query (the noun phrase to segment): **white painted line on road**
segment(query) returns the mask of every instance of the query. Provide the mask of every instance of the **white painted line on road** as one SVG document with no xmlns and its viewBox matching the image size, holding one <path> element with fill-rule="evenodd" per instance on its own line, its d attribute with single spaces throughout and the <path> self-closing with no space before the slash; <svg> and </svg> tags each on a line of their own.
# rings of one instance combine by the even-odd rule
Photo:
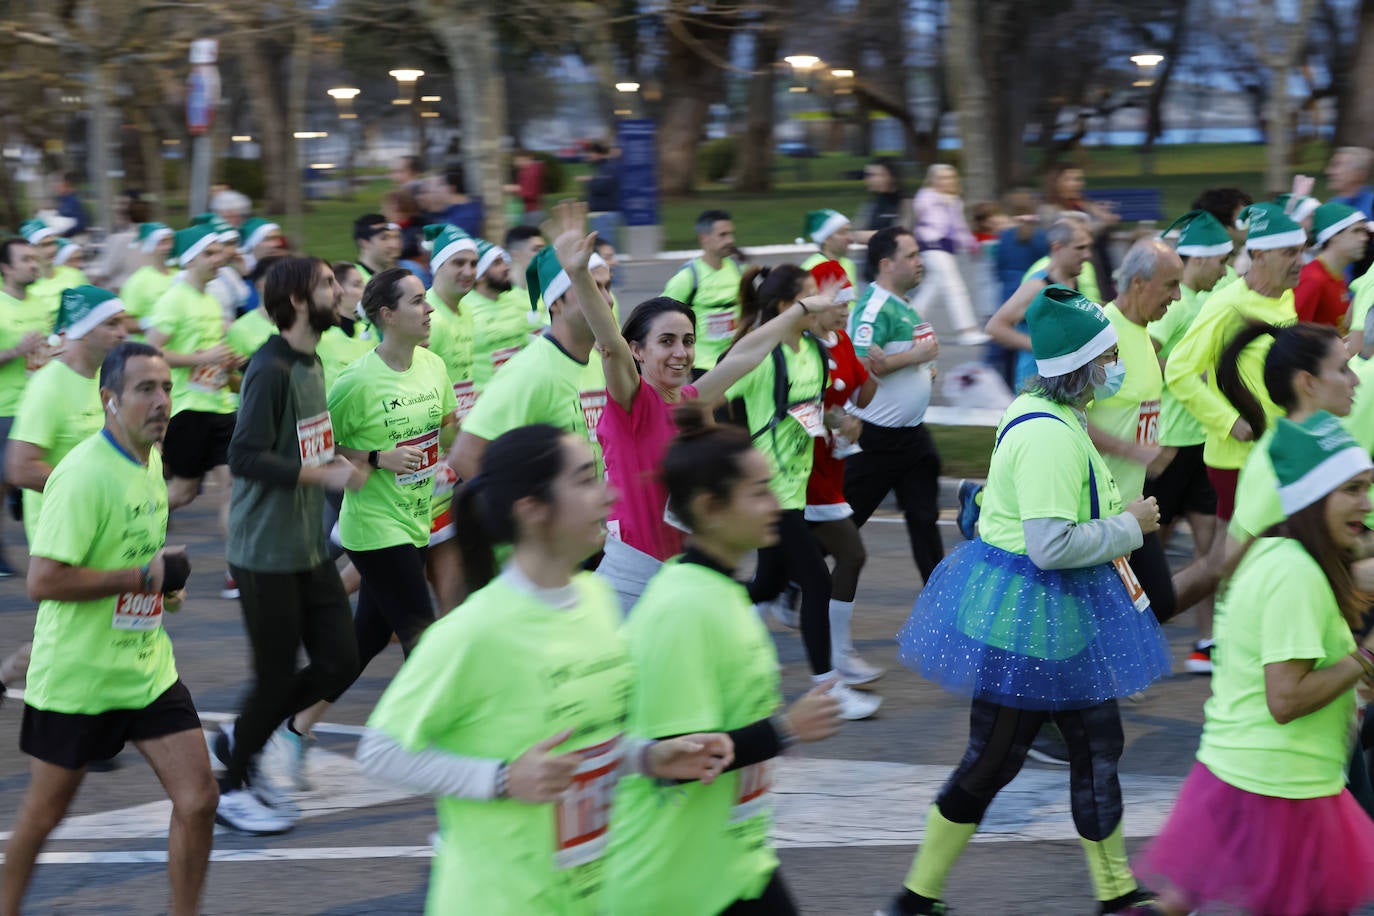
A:
<svg viewBox="0 0 1374 916">
<path fill-rule="evenodd" d="M 238 849 L 214 849 L 211 853 L 211 861 L 216 863 L 404 858 L 433 858 L 434 848 L 427 846 L 386 846 Z M 46 851 L 39 855 L 38 865 L 165 864 L 168 857 L 165 850 L 137 850 L 133 851 L 100 851 L 60 852 Z"/>
<path fill-rule="evenodd" d="M 334 724 L 321 722 L 315 725 L 312 731 L 324 734 L 332 734 L 359 737 L 365 733 L 367 727 L 363 726 L 340 724 Z M 238 713 L 206 712 L 198 711 L 198 715 L 202 721 L 219 723 L 236 720 Z"/>
</svg>

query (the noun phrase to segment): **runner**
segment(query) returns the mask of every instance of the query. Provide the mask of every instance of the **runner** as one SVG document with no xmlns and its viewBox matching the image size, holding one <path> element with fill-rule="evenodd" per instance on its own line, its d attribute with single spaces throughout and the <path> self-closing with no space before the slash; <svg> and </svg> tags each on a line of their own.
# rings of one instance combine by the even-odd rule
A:
<svg viewBox="0 0 1374 916">
<path fill-rule="evenodd" d="M 227 449 L 235 424 L 235 398 L 228 386 L 230 369 L 239 363 L 226 343 L 222 305 L 205 289 L 218 270 L 223 250 L 217 231 L 201 224 L 175 233 L 173 253 L 183 272 L 154 305 L 145 325 L 148 343 L 161 349 L 172 370 L 174 389 L 172 416 L 162 450 L 169 476 L 168 506 L 173 512 L 195 500 L 207 475 L 219 491 L 218 517 L 222 536 L 228 537 L 228 480 Z M 239 591 L 227 571 L 221 597 L 236 600 Z"/>
<path fill-rule="evenodd" d="M 1162 891 L 1158 913 L 1214 912 L 1217 905 L 1250 913 L 1350 913 L 1374 898 L 1374 826 L 1346 787 L 1345 773 L 1358 688 L 1374 685 L 1374 640 L 1366 636 L 1358 646 L 1351 630 L 1364 631 L 1368 602 L 1355 588 L 1350 565 L 1370 509 L 1371 455 L 1351 439 L 1333 415 L 1318 411 L 1300 424 L 1281 418 L 1269 447 L 1285 521 L 1251 544 L 1239 558 L 1217 613 L 1217 656 L 1197 760 L 1182 787 L 1170 817 L 1137 864 L 1137 871 Z"/>
<path fill-rule="evenodd" d="M 249 279 L 254 288 L 254 295 L 258 303 L 253 309 L 242 314 L 232 323 L 226 334 L 226 342 L 232 351 L 246 362 L 278 330 L 268 313 L 262 293 L 262 289 L 268 269 L 284 255 L 268 255 L 257 262 Z"/>
<path fill-rule="evenodd" d="M 179 609 L 190 568 L 183 549 L 164 547 L 168 504 L 156 442 L 164 436 L 170 415 L 172 382 L 167 362 L 148 345 L 126 342 L 113 349 L 100 368 L 100 394 L 106 409 L 105 428 L 73 448 L 47 482 L 27 580 L 28 593 L 40 602 L 27 681 L 19 746 L 31 759 L 29 786 L 6 847 L 0 889 L 0 913 L 17 916 L 39 852 L 68 810 L 91 762 L 111 758 L 131 740 L 153 768 L 172 803 L 167 847 L 172 914 L 190 916 L 197 911 L 211 847 L 217 793 L 196 708 L 177 672 L 161 614 Z M 143 890 L 136 905 L 146 910 L 150 895 Z"/>
<path fill-rule="evenodd" d="M 215 742 L 215 752 L 225 766 L 216 820 L 244 834 L 263 835 L 290 830 L 289 807 L 258 772 L 257 757 L 275 730 L 292 749 L 293 768 L 303 769 L 306 737 L 292 729 L 290 717 L 345 686 L 356 676 L 358 657 L 347 597 L 321 528 L 325 491 L 361 487 L 366 477 L 334 449 L 334 434 L 316 350 L 321 333 L 334 325 L 336 304 L 342 293 L 328 265 L 318 259 L 277 257 L 266 272 L 263 302 L 278 329 L 252 357 L 245 372 L 237 421 L 228 452 L 233 484 L 230 505 L 229 569 L 240 589 L 244 621 L 252 653 L 254 680 L 233 723 L 225 723 Z M 309 665 L 297 671 L 297 657 L 304 646 Z"/>
<path fill-rule="evenodd" d="M 738 426 L 712 426 L 703 408 L 678 408 L 682 432 L 667 450 L 662 473 L 673 509 L 692 530 L 684 553 L 658 571 L 625 628 L 630 658 L 637 673 L 626 728 L 636 736 L 653 737 L 724 730 L 734 746 L 734 759 L 720 779 L 683 785 L 634 776 L 620 783 L 612 816 L 607 867 L 607 913 L 614 914 L 674 913 L 683 916 L 751 913 L 778 916 L 797 913 L 770 845 L 772 761 L 797 742 L 831 737 L 842 723 L 836 699 L 821 684 L 783 710 L 777 657 L 770 635 L 751 605 L 746 589 L 732 575 L 749 552 L 775 544 L 780 507 L 770 487 L 771 464 Z"/>
<path fill-rule="evenodd" d="M 109 291 L 88 285 L 64 291 L 53 333 L 66 339 L 60 355 L 32 376 L 19 405 L 4 458 L 5 479 L 23 490 L 24 528 L 30 544 L 34 541 L 47 480 L 60 460 L 78 444 L 96 433 L 104 424 L 97 375 L 104 358 L 127 337 L 123 302 Z"/>
<path fill-rule="evenodd" d="M 358 256 L 355 265 L 362 275 L 365 284 L 377 273 L 396 267 L 401 251 L 401 240 L 400 227 L 393 223 L 389 223 L 382 214 L 370 213 L 358 217 L 354 223 L 353 235 L 358 251 Z"/>
<path fill-rule="evenodd" d="M 928 168 L 925 182 L 914 198 L 913 206 L 916 222 L 913 232 L 918 241 L 925 270 L 925 282 L 917 289 L 912 305 L 918 311 L 928 315 L 937 302 L 945 305 L 954 333 L 954 343 L 960 346 L 978 346 L 988 342 L 989 336 L 977 328 L 974 308 L 959 260 L 958 254 L 972 255 L 977 252 L 977 243 L 967 224 L 957 168 L 937 162 Z"/>
<path fill-rule="evenodd" d="M 734 226 L 730 215 L 723 210 L 705 210 L 696 220 L 695 231 L 703 253 L 682 266 L 667 283 L 662 295 L 683 303 L 693 310 L 697 317 L 696 337 L 697 343 L 695 368 L 703 372 L 712 368 L 733 340 L 741 317 L 739 298 L 741 275 L 740 267 L 731 255 L 735 247 Z"/>
<path fill-rule="evenodd" d="M 525 291 L 513 287 L 510 259 L 504 250 L 483 240 L 477 242 L 476 271 L 472 289 L 463 299 L 464 310 L 470 314 L 472 323 L 472 378 L 476 391 L 481 392 L 489 385 L 495 372 L 531 342 L 531 326 L 526 318 L 531 299 Z"/>
<path fill-rule="evenodd" d="M 342 688 L 296 717 L 290 728 L 304 736 L 396 634 L 407 656 L 426 627 L 436 618 L 425 574 L 425 559 L 432 521 L 431 508 L 442 427 L 453 422 L 455 399 L 442 360 L 426 348 L 433 308 L 426 300 L 423 284 L 406 269 L 391 268 L 372 277 L 361 301 L 369 320 L 381 336 L 379 346 L 347 366 L 327 395 L 337 452 L 371 471 L 361 489 L 345 491 L 339 526 L 340 541 L 362 577 L 354 624 L 360 666 Z"/>
<path fill-rule="evenodd" d="M 55 316 L 62 293 L 65 289 L 88 284 L 87 278 L 80 271 L 62 264 L 58 259 L 59 250 L 64 240 L 57 229 L 47 226 L 42 220 L 35 219 L 24 222 L 19 228 L 19 233 L 33 245 L 38 256 L 40 270 L 39 275 L 29 289 L 29 295 L 44 305 L 49 320 Z"/>
<path fill-rule="evenodd" d="M 342 290 L 336 312 L 336 326 L 326 331 L 321 337 L 317 350 L 323 369 L 326 391 L 332 390 L 334 382 L 345 367 L 375 347 L 377 342 L 375 330 L 359 314 L 361 310 L 361 299 L 366 284 L 359 269 L 351 262 L 337 262 L 331 267 Z"/>
<path fill-rule="evenodd" d="M 818 265 L 827 261 L 834 261 L 842 268 L 853 289 L 857 291 L 860 286 L 860 279 L 855 265 L 848 252 L 853 236 L 849 219 L 835 210 L 824 209 L 807 212 L 804 233 L 820 250 L 810 256 L 800 264 L 802 269 L 810 271 Z M 865 244 L 872 233 L 860 233 Z"/>
<path fill-rule="evenodd" d="M 952 692 L 972 699 L 970 740 L 962 760 L 928 811 L 922 843 L 901 891 L 885 911 L 889 915 L 946 913 L 942 898 L 946 877 L 978 828 L 995 796 L 1015 778 L 1038 731 L 1047 719 L 1059 725 L 1070 751 L 1070 801 L 1102 914 L 1129 912 L 1152 898 L 1135 884 L 1127 862 L 1117 766 L 1125 743 L 1116 699 L 1139 691 L 1171 670 L 1169 647 L 1124 559 L 1157 526 L 1158 510 L 1153 499 L 1137 499 L 1124 508 L 1111 473 L 1084 430 L 1084 407 L 1108 382 L 1108 366 L 1117 360 L 1117 333 L 1101 308 L 1073 290 L 1052 284 L 1039 294 L 1026 314 L 1040 373 L 1004 414 L 991 459 L 977 539 L 958 545 L 925 586 L 898 638 L 902 663 Z"/>
<path fill-rule="evenodd" d="M 458 527 L 473 595 L 430 629 L 382 696 L 358 747 L 358 760 L 369 775 L 438 797 L 440 832 L 426 907 L 428 914 L 553 913 L 581 916 L 601 913 L 609 802 L 616 782 L 625 772 L 645 772 L 659 779 L 712 781 L 730 761 L 731 742 L 722 734 L 687 735 L 660 742 L 623 739 L 633 676 L 611 590 L 601 579 L 578 569 L 600 549 L 610 500 L 585 438 L 540 423 L 501 435 L 485 451 L 479 474 L 465 484 L 457 498 Z M 509 562 L 497 576 L 493 546 L 513 543 Z"/>
<path fill-rule="evenodd" d="M 1295 291 L 1295 307 L 1299 320 L 1327 324 L 1344 332 L 1349 328 L 1351 299 L 1346 277 L 1348 270 L 1357 262 L 1363 259 L 1370 237 L 1367 217 L 1361 211 L 1341 203 L 1331 202 L 1317 208 L 1313 217 L 1314 250 L 1318 252 L 1316 257 L 1302 269 Z"/>
<path fill-rule="evenodd" d="M 7 442 L 30 372 L 41 368 L 42 355 L 47 350 L 46 338 L 53 325 L 45 307 L 28 292 L 39 275 L 38 257 L 35 248 L 23 238 L 11 238 L 0 241 L 0 277 L 4 280 L 0 293 L 0 447 Z M 0 579 L 13 576 L 14 572 L 0 545 Z M 0 482 L 0 492 L 8 501 L 11 491 L 8 483 Z M 0 511 L 0 520 L 6 514 Z"/>
<path fill-rule="evenodd" d="M 138 231 L 138 247 L 141 263 L 126 280 L 119 292 L 131 324 L 130 333 L 141 335 L 143 322 L 151 312 L 154 304 L 173 282 L 176 274 L 168 264 L 174 242 L 172 230 L 165 224 L 154 222 L 140 224 Z"/>
</svg>

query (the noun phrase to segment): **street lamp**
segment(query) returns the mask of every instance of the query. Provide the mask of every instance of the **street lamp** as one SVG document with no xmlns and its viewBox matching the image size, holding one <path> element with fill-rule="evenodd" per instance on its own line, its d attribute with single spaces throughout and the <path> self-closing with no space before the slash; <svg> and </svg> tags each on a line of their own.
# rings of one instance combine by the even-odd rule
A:
<svg viewBox="0 0 1374 916">
<path fill-rule="evenodd" d="M 1166 59 L 1163 55 L 1155 52 L 1141 52 L 1131 56 L 1130 60 L 1137 68 L 1137 77 L 1134 83 L 1134 87 L 1148 87 L 1153 85 L 1156 68 Z"/>
<path fill-rule="evenodd" d="M 426 75 L 423 70 L 406 68 L 389 70 L 389 75 L 396 79 L 398 83 L 398 95 L 393 101 L 394 105 L 411 106 L 411 110 L 416 113 L 412 116 L 414 128 L 416 153 L 423 158 L 425 147 L 423 121 L 417 106 L 412 105 L 417 82 Z"/>
<path fill-rule="evenodd" d="M 784 58 L 784 61 L 790 65 L 794 70 L 803 71 L 808 71 L 814 68 L 821 62 L 820 58 L 813 55 L 791 55 Z"/>
<path fill-rule="evenodd" d="M 352 111 L 352 102 L 360 93 L 360 89 L 349 87 L 335 87 L 327 90 L 328 95 L 335 100 L 340 120 L 357 119 L 357 114 Z"/>
<path fill-rule="evenodd" d="M 637 95 L 640 89 L 640 83 L 635 81 L 623 81 L 615 83 L 615 88 L 619 94 L 626 97 L 620 100 L 624 107 L 617 107 L 613 113 L 618 117 L 633 117 L 636 104 L 638 100 Z"/>
</svg>

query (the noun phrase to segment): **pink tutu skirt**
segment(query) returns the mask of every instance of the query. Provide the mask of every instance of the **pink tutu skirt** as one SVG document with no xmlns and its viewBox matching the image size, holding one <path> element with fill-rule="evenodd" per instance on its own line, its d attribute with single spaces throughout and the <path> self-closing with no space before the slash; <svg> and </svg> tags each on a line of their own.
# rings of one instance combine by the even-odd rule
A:
<svg viewBox="0 0 1374 916">
<path fill-rule="evenodd" d="M 1145 850 L 1133 869 L 1142 883 L 1168 900 L 1210 912 L 1237 911 L 1255 916 L 1340 916 L 1374 899 L 1374 823 L 1346 789 L 1337 795 L 1306 799 L 1287 799 L 1254 794 L 1224 783 L 1199 761 L 1190 772 L 1164 828 Z"/>
</svg>

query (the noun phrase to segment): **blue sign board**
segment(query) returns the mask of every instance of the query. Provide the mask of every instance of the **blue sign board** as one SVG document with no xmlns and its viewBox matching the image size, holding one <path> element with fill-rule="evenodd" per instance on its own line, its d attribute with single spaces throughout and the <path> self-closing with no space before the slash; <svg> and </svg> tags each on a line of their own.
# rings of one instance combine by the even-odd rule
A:
<svg viewBox="0 0 1374 916">
<path fill-rule="evenodd" d="M 621 150 L 620 165 L 620 186 L 622 215 L 626 226 L 647 226 L 659 224 L 658 207 L 658 185 L 656 165 L 656 129 L 653 119 L 623 119 L 618 122 L 618 144 Z"/>
</svg>

